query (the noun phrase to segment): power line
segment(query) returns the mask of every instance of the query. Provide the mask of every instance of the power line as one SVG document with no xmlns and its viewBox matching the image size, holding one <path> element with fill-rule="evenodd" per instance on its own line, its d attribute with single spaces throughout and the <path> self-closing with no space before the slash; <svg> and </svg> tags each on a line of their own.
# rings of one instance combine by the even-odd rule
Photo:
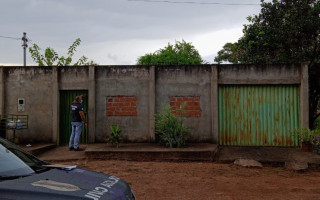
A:
<svg viewBox="0 0 320 200">
<path fill-rule="evenodd" d="M 32 40 L 29 38 L 27 38 L 29 43 L 32 43 L 30 44 L 34 45 L 33 40 Z"/>
<path fill-rule="evenodd" d="M 234 3 L 226 3 L 208 2 L 204 2 L 186 1 L 177 1 L 159 0 L 126 0 L 129 1 L 138 2 L 155 3 L 162 3 L 179 4 L 191 4 L 208 5 L 218 5 L 235 6 L 256 6 L 261 4 L 252 4 L 246 3 L 248 4 Z"/>
<path fill-rule="evenodd" d="M 4 36 L 0 35 L 0 38 L 12 39 L 15 40 L 22 40 L 23 44 L 22 43 L 23 51 L 23 63 L 25 67 L 26 65 L 26 51 L 28 46 L 29 38 L 27 38 L 26 33 L 25 31 L 23 34 L 23 37 L 22 38 L 18 38 L 14 37 Z"/>
<path fill-rule="evenodd" d="M 21 38 L 10 37 L 6 36 L 2 36 L 0 35 L 1 38 L 4 38 L 17 40 L 21 40 Z"/>
<path fill-rule="evenodd" d="M 34 43 L 29 40 L 28 42 L 32 45 L 34 45 Z M 42 49 L 40 48 L 39 48 L 40 50 Z"/>
</svg>

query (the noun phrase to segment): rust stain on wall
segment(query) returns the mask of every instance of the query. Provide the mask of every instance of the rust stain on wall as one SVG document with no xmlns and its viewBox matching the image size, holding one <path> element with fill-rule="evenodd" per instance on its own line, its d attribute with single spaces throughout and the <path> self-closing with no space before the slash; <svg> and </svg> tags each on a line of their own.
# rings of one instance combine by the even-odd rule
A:
<svg viewBox="0 0 320 200">
<path fill-rule="evenodd" d="M 261 145 L 268 146 L 297 146 L 298 142 L 295 136 L 292 134 L 293 130 L 298 129 L 300 126 L 299 86 L 295 85 L 253 85 L 223 85 L 219 87 L 219 95 L 225 98 L 219 98 L 219 124 L 220 144 L 225 145 L 246 145 L 257 146 Z"/>
</svg>

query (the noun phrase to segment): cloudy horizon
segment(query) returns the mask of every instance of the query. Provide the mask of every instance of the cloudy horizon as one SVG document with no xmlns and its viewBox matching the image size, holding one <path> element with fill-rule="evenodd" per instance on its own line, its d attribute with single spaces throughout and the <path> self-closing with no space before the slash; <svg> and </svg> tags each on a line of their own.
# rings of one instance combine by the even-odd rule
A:
<svg viewBox="0 0 320 200">
<path fill-rule="evenodd" d="M 29 47 L 34 43 L 38 45 L 43 49 L 50 47 L 56 50 L 60 56 L 65 55 L 69 46 L 79 37 L 82 41 L 75 55 L 75 59 L 83 55 L 101 65 L 134 65 L 139 57 L 165 47 L 168 43 L 172 44 L 183 39 L 187 42 L 192 43 L 199 52 L 202 58 L 210 63 L 213 62 L 214 57 L 226 42 L 236 42 L 242 35 L 243 25 L 248 23 L 246 16 L 260 13 L 260 0 L 248 0 L 239 2 L 235 0 L 215 0 L 189 1 L 177 0 L 173 1 L 131 0 L 110 0 L 106 1 L 94 0 L 70 0 L 66 1 L 52 0 L 1 0 L 0 16 L 2 20 L 0 36 L 21 38 L 24 31 L 30 40 Z M 0 65 L 23 65 L 23 54 L 22 41 L 13 39 L 0 37 Z M 27 65 L 36 65 L 28 52 L 27 53 Z"/>
</svg>

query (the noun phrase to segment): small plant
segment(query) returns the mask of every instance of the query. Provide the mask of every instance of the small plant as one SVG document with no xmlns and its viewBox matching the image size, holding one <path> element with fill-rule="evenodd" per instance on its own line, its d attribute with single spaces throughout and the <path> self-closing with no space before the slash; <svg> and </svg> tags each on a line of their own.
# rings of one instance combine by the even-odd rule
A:
<svg viewBox="0 0 320 200">
<path fill-rule="evenodd" d="M 309 144 L 313 144 L 314 142 L 315 137 L 320 134 L 320 131 L 316 129 L 314 130 L 312 130 L 305 128 L 301 129 L 297 130 L 296 129 L 295 134 L 297 134 L 299 138 L 299 142 L 300 144 L 302 143 Z"/>
<path fill-rule="evenodd" d="M 109 140 L 111 143 L 112 144 L 117 148 L 119 147 L 121 132 L 122 132 L 119 126 L 120 125 L 110 125 L 111 133 L 111 138 L 110 136 Z"/>
<path fill-rule="evenodd" d="M 319 154 L 320 152 L 320 133 L 319 134 L 315 136 L 312 143 L 314 151 Z M 320 132 L 320 130 L 318 128 L 319 132 Z"/>
<path fill-rule="evenodd" d="M 318 154 L 320 151 L 320 130 L 318 129 L 311 130 L 306 128 L 304 129 L 300 129 L 295 131 L 295 133 L 297 136 L 298 134 L 299 140 L 300 145 L 311 145 L 313 150 L 317 152 Z"/>
<path fill-rule="evenodd" d="M 173 114 L 169 106 L 165 106 L 163 112 L 161 113 L 157 113 L 155 116 L 155 131 L 156 135 L 160 137 L 160 143 L 165 143 L 167 146 L 172 147 L 180 147 L 185 144 L 185 136 L 190 133 L 190 132 L 189 128 L 184 125 L 184 122 L 185 118 L 181 116 L 183 115 L 183 111 L 181 109 L 180 113 L 180 117 Z"/>
</svg>

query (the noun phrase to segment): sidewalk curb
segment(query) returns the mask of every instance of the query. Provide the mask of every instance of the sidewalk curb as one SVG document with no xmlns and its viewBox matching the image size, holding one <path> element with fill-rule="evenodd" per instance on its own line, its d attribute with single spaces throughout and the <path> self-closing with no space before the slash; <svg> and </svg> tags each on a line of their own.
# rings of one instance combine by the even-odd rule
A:
<svg viewBox="0 0 320 200">
<path fill-rule="evenodd" d="M 57 145 L 55 144 L 43 144 L 39 145 L 35 145 L 34 147 L 26 147 L 25 145 L 21 146 L 24 150 L 36 156 L 38 156 L 38 155 L 53 149 L 57 147 Z"/>
</svg>

